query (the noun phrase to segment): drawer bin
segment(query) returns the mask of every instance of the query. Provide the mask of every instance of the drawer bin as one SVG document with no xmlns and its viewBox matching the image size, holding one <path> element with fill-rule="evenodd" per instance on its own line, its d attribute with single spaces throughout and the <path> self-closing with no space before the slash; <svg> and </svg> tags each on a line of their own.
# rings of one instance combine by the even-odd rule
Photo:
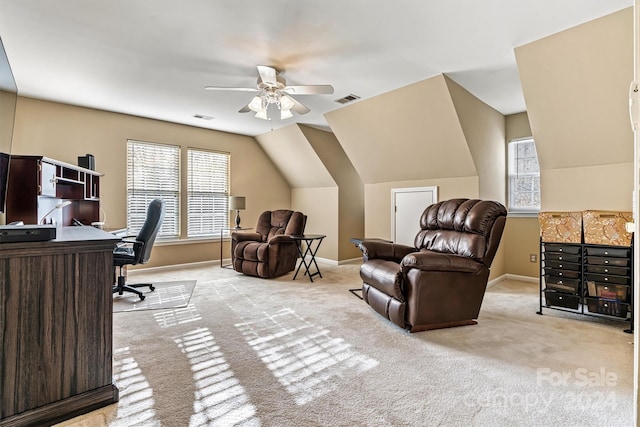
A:
<svg viewBox="0 0 640 427">
<path fill-rule="evenodd" d="M 574 263 L 562 261 L 559 261 L 545 260 L 545 266 L 550 268 L 557 269 L 569 270 L 580 271 L 581 267 L 582 266 L 578 263 Z"/>
<path fill-rule="evenodd" d="M 551 244 L 545 243 L 544 248 L 545 252 L 556 252 L 576 255 L 580 254 L 580 246 L 570 245 L 555 244 Z"/>
<path fill-rule="evenodd" d="M 578 309 L 580 300 L 580 296 L 570 295 L 566 294 L 552 291 L 545 291 L 545 300 L 547 306 L 555 306 L 573 309 Z"/>
<path fill-rule="evenodd" d="M 586 259 L 587 264 L 596 265 L 607 265 L 624 267 L 629 266 L 629 259 L 623 258 L 597 257 L 599 256 L 587 256 Z"/>
<path fill-rule="evenodd" d="M 543 259 L 546 261 L 561 261 L 575 263 L 580 263 L 581 257 L 580 255 L 576 255 L 554 252 L 543 252 Z"/>
<path fill-rule="evenodd" d="M 580 271 L 570 270 L 566 270 L 554 269 L 545 267 L 545 274 L 558 277 L 577 279 L 580 277 Z"/>
<path fill-rule="evenodd" d="M 587 298 L 587 307 L 589 312 L 608 315 L 617 317 L 626 318 L 628 311 L 628 304 L 619 302 L 602 299 L 594 298 Z"/>
<path fill-rule="evenodd" d="M 588 281 L 592 281 L 597 282 L 603 284 L 613 284 L 630 285 L 630 277 L 626 276 L 607 275 L 601 274 L 589 273 L 585 273 L 585 279 Z"/>
<path fill-rule="evenodd" d="M 594 247 L 586 246 L 586 254 L 589 256 L 596 256 L 615 257 L 624 258 L 629 257 L 630 253 L 630 249 L 626 248 Z"/>
<path fill-rule="evenodd" d="M 618 300 L 625 301 L 627 298 L 629 287 L 622 285 L 616 285 L 602 284 L 589 281 L 587 283 L 588 293 L 590 297 L 595 297 L 612 300 Z"/>
<path fill-rule="evenodd" d="M 577 294 L 579 290 L 580 280 L 576 279 L 569 279 L 560 277 L 550 276 L 546 276 L 544 277 L 546 288 L 547 289 L 565 293 L 573 294 Z"/>
<path fill-rule="evenodd" d="M 588 264 L 585 266 L 588 273 L 595 273 L 600 274 L 611 275 L 628 276 L 630 273 L 630 269 L 625 267 L 618 267 L 606 265 L 590 265 Z"/>
</svg>

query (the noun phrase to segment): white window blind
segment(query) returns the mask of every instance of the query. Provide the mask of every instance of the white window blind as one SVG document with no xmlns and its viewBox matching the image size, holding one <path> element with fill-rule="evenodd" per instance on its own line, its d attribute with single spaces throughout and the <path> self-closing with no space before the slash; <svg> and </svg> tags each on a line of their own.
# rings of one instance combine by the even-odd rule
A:
<svg viewBox="0 0 640 427">
<path fill-rule="evenodd" d="M 510 141 L 508 147 L 508 164 L 509 210 L 512 212 L 538 212 L 540 209 L 540 173 L 535 143 L 532 138 Z"/>
<path fill-rule="evenodd" d="M 229 153 L 218 152 L 188 148 L 188 172 L 187 189 L 188 193 L 187 212 L 187 231 L 188 237 L 199 237 L 220 235 L 220 229 L 228 227 L 229 219 L 228 199 L 229 191 L 229 170 L 230 158 Z"/>
<path fill-rule="evenodd" d="M 166 204 L 165 216 L 157 238 L 174 238 L 179 236 L 179 190 L 180 168 L 180 147 L 176 146 L 128 140 L 127 147 L 127 223 L 128 233 L 134 235 L 138 233 L 144 223 L 148 206 L 151 201 L 158 198 L 164 200 Z"/>
</svg>

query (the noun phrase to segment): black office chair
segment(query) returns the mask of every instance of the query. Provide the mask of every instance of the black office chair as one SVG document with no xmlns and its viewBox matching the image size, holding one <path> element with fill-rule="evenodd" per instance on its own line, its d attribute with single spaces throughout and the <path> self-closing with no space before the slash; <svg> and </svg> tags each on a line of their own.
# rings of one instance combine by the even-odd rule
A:
<svg viewBox="0 0 640 427">
<path fill-rule="evenodd" d="M 145 221 L 138 235 L 134 239 L 124 238 L 114 251 L 114 266 L 119 267 L 119 274 L 117 278 L 117 284 L 113 288 L 113 292 L 122 295 L 124 291 L 132 292 L 138 295 L 141 301 L 145 299 L 145 295 L 135 288 L 148 286 L 152 292 L 155 289 L 152 283 L 130 284 L 126 284 L 123 268 L 126 265 L 146 264 L 150 258 L 153 245 L 162 223 L 165 213 L 165 202 L 159 199 L 155 199 L 149 204 Z"/>
</svg>

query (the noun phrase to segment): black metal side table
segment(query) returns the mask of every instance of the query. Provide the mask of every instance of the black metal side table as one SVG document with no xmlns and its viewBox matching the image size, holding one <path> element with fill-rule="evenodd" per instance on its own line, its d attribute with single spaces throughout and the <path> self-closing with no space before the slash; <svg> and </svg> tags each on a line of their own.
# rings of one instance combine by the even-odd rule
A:
<svg viewBox="0 0 640 427">
<path fill-rule="evenodd" d="M 227 231 L 227 232 L 232 231 L 243 231 L 252 230 L 252 228 L 236 227 L 232 227 L 230 228 L 221 228 L 220 233 L 220 267 L 223 268 L 231 268 L 232 264 L 223 265 L 223 242 L 224 232 Z M 232 254 L 230 254 L 230 255 L 232 259 Z"/>
<path fill-rule="evenodd" d="M 327 235 L 313 234 L 306 234 L 304 235 L 292 236 L 290 237 L 296 241 L 298 251 L 301 258 L 301 262 L 298 266 L 294 275 L 293 280 L 295 280 L 303 264 L 305 268 L 304 275 L 308 275 L 311 282 L 313 282 L 313 277 L 317 275 L 322 278 L 319 268 L 316 261 L 315 256 L 319 248 L 322 241 Z M 316 271 L 312 273 L 310 269 L 312 265 L 315 266 Z M 310 255 L 310 260 L 307 264 L 306 259 L 307 255 Z M 304 242 L 305 249 L 303 252 L 303 243 Z"/>
</svg>

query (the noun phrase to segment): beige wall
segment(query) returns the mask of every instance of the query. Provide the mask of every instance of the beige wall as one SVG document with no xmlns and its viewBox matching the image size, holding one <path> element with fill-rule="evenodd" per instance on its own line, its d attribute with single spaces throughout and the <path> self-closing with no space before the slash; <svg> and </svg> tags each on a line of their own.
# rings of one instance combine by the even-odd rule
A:
<svg viewBox="0 0 640 427">
<path fill-rule="evenodd" d="M 443 75 L 439 75 L 422 81 L 369 99 L 357 101 L 325 114 L 326 119 L 353 165 L 365 184 L 475 176 L 477 171 L 457 114 L 455 106 Z"/>
<path fill-rule="evenodd" d="M 505 269 L 505 273 L 510 274 L 535 278 L 539 277 L 540 272 L 539 255 L 539 222 L 537 217 L 515 217 L 509 216 L 507 220 L 501 243 L 501 247 L 503 251 Z M 536 254 L 536 262 L 530 262 L 530 254 Z"/>
<path fill-rule="evenodd" d="M 444 200 L 455 198 L 473 198 L 478 197 L 478 189 L 479 185 L 477 177 L 465 177 L 463 178 L 458 178 L 389 182 L 377 184 L 371 184 L 365 185 L 365 212 L 367 212 L 365 219 L 365 236 L 378 238 L 391 239 L 392 234 L 391 225 L 391 190 L 397 188 L 429 187 L 434 186 L 438 187 L 438 200 Z M 416 234 L 419 228 L 419 218 L 416 218 Z"/>
<path fill-rule="evenodd" d="M 337 261 L 338 257 L 339 218 L 338 211 L 338 187 L 334 187 L 318 188 L 295 188 L 291 190 L 292 198 L 292 209 L 298 210 L 307 214 L 307 223 L 305 229 L 305 234 L 322 234 L 327 237 L 323 240 L 317 253 L 318 257 L 330 260 Z"/>
<path fill-rule="evenodd" d="M 633 162 L 626 163 L 562 169 L 541 170 L 541 189 L 543 210 L 550 211 L 579 211 L 592 209 L 599 210 L 632 211 L 633 182 Z"/>
<path fill-rule="evenodd" d="M 300 126 L 309 143 L 323 163 L 338 185 L 338 200 L 337 219 L 338 223 L 337 242 L 337 260 L 342 261 L 362 257 L 361 251 L 350 242 L 350 238 L 364 236 L 364 187 L 363 183 L 339 142 L 333 133 L 324 131 L 306 126 Z M 325 203 L 320 198 L 315 204 Z"/>
<path fill-rule="evenodd" d="M 506 167 L 505 142 L 505 117 L 497 111 L 484 103 L 449 78 L 445 78 L 448 87 L 466 140 L 479 176 L 479 198 L 493 200 L 505 204 L 506 196 L 505 173 Z"/>
<path fill-rule="evenodd" d="M 505 273 L 509 274 L 537 278 L 540 272 L 539 253 L 539 238 L 540 234 L 539 223 L 537 215 L 523 217 L 509 216 L 506 225 L 501 244 L 505 269 Z M 511 140 L 523 138 L 532 136 L 527 113 L 523 112 L 505 117 L 505 123 L 506 145 Z M 536 254 L 536 262 L 530 262 L 530 254 Z"/>
<path fill-rule="evenodd" d="M 275 207 L 291 207 L 291 191 L 286 181 L 253 138 L 120 114 L 26 98 L 18 97 L 12 152 L 16 154 L 42 155 L 77 165 L 77 156 L 92 153 L 96 159 L 96 170 L 105 174 L 101 181 L 101 203 L 105 213 L 107 225 L 116 228 L 126 226 L 126 140 L 132 139 L 179 145 L 183 148 L 194 147 L 223 151 L 231 153 L 231 193 L 247 197 L 247 209 L 241 212 L 242 225 L 253 227 L 259 214 L 263 211 Z M 213 260 L 219 259 L 220 246 L 218 241 L 206 243 L 156 246 L 149 266 Z M 181 214 L 185 217 L 186 197 L 185 193 L 182 201 Z M 186 225 L 184 220 L 180 227 L 184 235 Z M 224 255 L 228 257 L 228 244 Z M 183 153 L 183 163 L 187 156 Z"/>
<path fill-rule="evenodd" d="M 515 51 L 532 131 L 536 142 L 541 171 L 542 210 L 551 211 L 557 210 L 612 209 L 631 210 L 633 142 L 628 116 L 628 89 L 633 73 L 633 10 L 629 8 L 519 47 Z"/>
</svg>

